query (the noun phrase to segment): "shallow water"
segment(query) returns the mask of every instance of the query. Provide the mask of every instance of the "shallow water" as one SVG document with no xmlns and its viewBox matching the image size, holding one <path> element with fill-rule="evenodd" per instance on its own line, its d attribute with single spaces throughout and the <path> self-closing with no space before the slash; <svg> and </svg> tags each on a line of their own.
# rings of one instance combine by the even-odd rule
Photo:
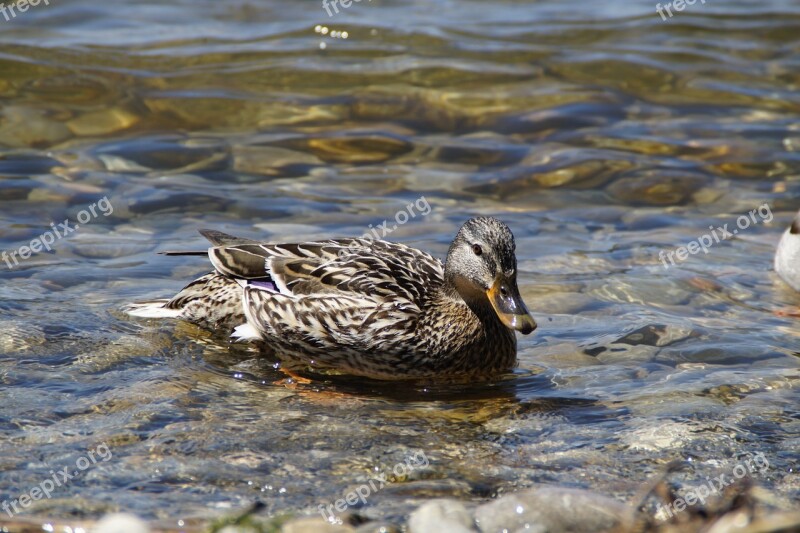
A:
<svg viewBox="0 0 800 533">
<path fill-rule="evenodd" d="M 587 487 L 627 500 L 646 479 L 671 459 L 686 459 L 695 467 L 678 477 L 690 485 L 728 471 L 759 452 L 770 464 L 753 476 L 788 506 L 800 497 L 796 455 L 800 446 L 800 319 L 784 315 L 800 303 L 770 268 L 774 246 L 800 204 L 799 6 L 790 1 L 697 3 L 663 22 L 649 2 L 358 2 L 330 19 L 318 2 L 75 2 L 41 4 L 0 25 L 0 246 L 10 254 L 66 219 L 78 227 L 42 253 L 0 270 L 0 501 L 16 498 L 104 444 L 109 453 L 19 516 L 92 517 L 117 508 L 172 525 L 191 518 L 209 519 L 263 501 L 269 513 L 311 513 L 420 452 L 430 464 L 372 494 L 359 513 L 398 521 L 418 503 L 436 495 L 476 502 L 526 486 L 545 484 Z M 170 296 L 209 267 L 202 258 L 163 257 L 157 251 L 205 247 L 198 229 L 207 227 L 271 241 L 359 235 L 388 221 L 390 229 L 415 202 L 414 213 L 387 236 L 443 256 L 459 225 L 472 214 L 493 214 L 508 223 L 516 235 L 522 293 L 540 325 L 534 335 L 519 338 L 519 370 L 499 382 L 468 387 L 389 385 L 342 377 L 288 384 L 272 362 L 187 324 L 130 319 L 119 311 L 127 301 Z M 666 253 L 737 223 L 744 214 L 749 227 L 671 267 Z"/>
</svg>

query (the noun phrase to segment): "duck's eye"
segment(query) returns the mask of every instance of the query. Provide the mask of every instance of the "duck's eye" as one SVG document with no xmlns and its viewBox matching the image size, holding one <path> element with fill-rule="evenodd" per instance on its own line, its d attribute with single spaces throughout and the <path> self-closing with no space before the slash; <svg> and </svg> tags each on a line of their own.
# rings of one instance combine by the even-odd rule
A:
<svg viewBox="0 0 800 533">
<path fill-rule="evenodd" d="M 481 256 L 483 252 L 483 251 L 482 247 L 478 244 L 473 244 L 472 249 L 476 256 Z"/>
</svg>

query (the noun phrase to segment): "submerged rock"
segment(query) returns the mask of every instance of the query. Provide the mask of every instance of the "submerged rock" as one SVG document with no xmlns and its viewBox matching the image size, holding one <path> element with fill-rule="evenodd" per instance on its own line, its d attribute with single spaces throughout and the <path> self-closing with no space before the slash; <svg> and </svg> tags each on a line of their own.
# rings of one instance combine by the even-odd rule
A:
<svg viewBox="0 0 800 533">
<path fill-rule="evenodd" d="M 67 128 L 75 135 L 82 136 L 100 136 L 128 129 L 139 122 L 140 117 L 122 108 L 109 108 L 90 111 L 70 120 L 66 124 Z"/>
</svg>

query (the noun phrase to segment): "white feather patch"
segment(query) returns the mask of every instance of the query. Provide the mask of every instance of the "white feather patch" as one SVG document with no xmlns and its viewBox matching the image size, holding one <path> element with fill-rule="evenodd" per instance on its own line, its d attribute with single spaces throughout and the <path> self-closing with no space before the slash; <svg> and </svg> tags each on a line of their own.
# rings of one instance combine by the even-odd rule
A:
<svg viewBox="0 0 800 533">
<path fill-rule="evenodd" d="M 129 304 L 124 310 L 128 315 L 145 318 L 176 318 L 180 317 L 182 310 L 178 309 L 168 309 L 164 307 L 168 300 L 160 300 L 156 301 Z"/>
<path fill-rule="evenodd" d="M 245 323 L 234 328 L 233 332 L 230 336 L 237 341 L 242 341 L 261 340 L 262 338 L 260 333 L 252 326 L 248 323 Z"/>
</svg>

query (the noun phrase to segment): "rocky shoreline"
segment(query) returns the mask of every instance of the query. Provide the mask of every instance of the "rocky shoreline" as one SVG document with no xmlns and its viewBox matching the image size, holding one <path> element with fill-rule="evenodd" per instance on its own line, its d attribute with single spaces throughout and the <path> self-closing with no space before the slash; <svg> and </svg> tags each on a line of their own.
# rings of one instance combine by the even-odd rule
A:
<svg viewBox="0 0 800 533">
<path fill-rule="evenodd" d="M 222 519 L 210 524 L 201 520 L 179 521 L 178 528 L 162 523 L 148 523 L 129 513 L 111 513 L 95 523 L 76 524 L 65 521 L 44 522 L 35 520 L 0 521 L 2 532 L 87 531 L 94 533 L 164 533 L 193 532 L 228 533 L 511 533 L 609 532 L 618 533 L 684 533 L 688 532 L 723 533 L 774 533 L 800 531 L 800 511 L 794 510 L 791 502 L 782 501 L 767 490 L 754 484 L 750 478 L 742 478 L 702 504 L 693 500 L 686 491 L 675 491 L 668 481 L 669 473 L 677 469 L 674 463 L 643 486 L 628 503 L 587 490 L 554 486 L 543 486 L 517 491 L 478 505 L 449 498 L 430 499 L 411 512 L 404 523 L 368 519 L 354 511 L 328 517 L 287 515 L 265 518 L 258 515 L 265 506 L 258 504 L 243 514 Z"/>
</svg>

